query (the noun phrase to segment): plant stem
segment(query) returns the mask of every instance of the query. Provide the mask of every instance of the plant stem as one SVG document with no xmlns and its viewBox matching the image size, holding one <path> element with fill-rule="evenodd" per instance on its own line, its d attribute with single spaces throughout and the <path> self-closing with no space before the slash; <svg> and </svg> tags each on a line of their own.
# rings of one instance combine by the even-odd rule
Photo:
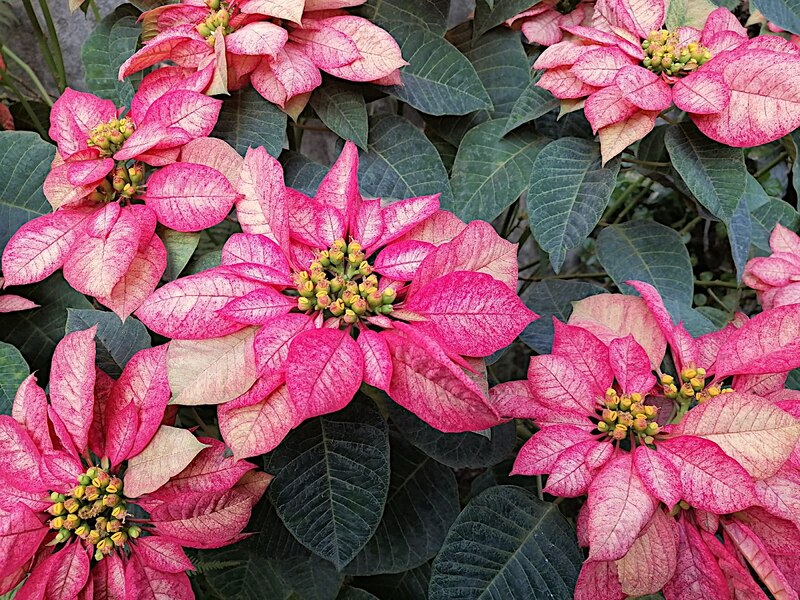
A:
<svg viewBox="0 0 800 600">
<path fill-rule="evenodd" d="M 506 216 L 501 230 L 501 237 L 507 238 L 509 233 L 510 233 L 509 228 L 511 222 L 517 211 L 518 205 L 518 199 L 508 208 L 506 212 Z"/>
<path fill-rule="evenodd" d="M 95 0 L 89 0 L 89 4 L 93 12 L 93 15 L 96 21 L 101 21 L 102 17 L 98 8 Z"/>
<path fill-rule="evenodd" d="M 687 233 L 693 229 L 697 224 L 703 220 L 703 216 L 697 216 L 694 218 L 682 228 L 678 231 L 679 235 L 683 235 Z"/>
<path fill-rule="evenodd" d="M 15 54 L 11 49 L 5 46 L 0 49 L 1 54 L 16 64 L 23 70 L 33 83 L 42 99 L 48 106 L 52 106 L 53 102 L 50 96 L 40 80 L 28 64 Z"/>
<path fill-rule="evenodd" d="M 535 282 L 547 280 L 579 279 L 580 278 L 603 278 L 608 277 L 608 274 L 604 272 L 586 272 L 584 273 L 574 273 L 541 277 L 525 278 L 527 277 L 518 277 L 519 280 L 526 281 L 531 281 Z"/>
<path fill-rule="evenodd" d="M 614 224 L 620 223 L 623 218 L 632 210 L 633 210 L 640 201 L 649 193 L 654 183 L 651 179 L 632 200 L 633 201 L 628 202 L 616 218 Z"/>
<path fill-rule="evenodd" d="M 60 91 L 63 92 L 67 85 L 65 67 L 62 52 L 55 25 L 48 7 L 47 0 L 39 0 L 40 7 L 46 23 L 52 47 L 54 61 L 58 74 L 57 83 Z"/>
<path fill-rule="evenodd" d="M 15 94 L 23 108 L 30 118 L 33 125 L 42 138 L 49 141 L 50 139 L 42 124 L 25 97 L 22 94 L 10 78 L 4 78 L 3 83 Z"/>
<path fill-rule="evenodd" d="M 622 157 L 622 162 L 628 162 L 634 164 L 652 167 L 655 168 L 667 167 L 671 166 L 671 162 L 661 162 L 641 160 L 633 158 L 627 157 Z"/>
<path fill-rule="evenodd" d="M 607 209 L 605 215 L 605 220 L 608 221 L 611 217 L 627 200 L 644 181 L 647 178 L 643 175 L 640 175 L 637 181 L 631 182 L 627 188 L 619 195 L 619 197 L 612 202 Z"/>
<path fill-rule="evenodd" d="M 31 4 L 31 0 L 22 0 L 23 6 L 36 38 L 42 52 L 43 57 L 55 81 L 58 81 L 56 64 L 47 42 L 46 38 Z"/>
<path fill-rule="evenodd" d="M 716 287 L 733 289 L 737 289 L 741 286 L 736 282 L 732 282 L 720 280 L 713 280 L 707 281 L 699 280 L 695 280 L 694 282 L 696 286 L 703 287 Z"/>
<path fill-rule="evenodd" d="M 783 161 L 788 157 L 788 153 L 782 151 L 779 155 L 764 167 L 758 170 L 753 176 L 757 179 L 768 172 Z"/>
</svg>

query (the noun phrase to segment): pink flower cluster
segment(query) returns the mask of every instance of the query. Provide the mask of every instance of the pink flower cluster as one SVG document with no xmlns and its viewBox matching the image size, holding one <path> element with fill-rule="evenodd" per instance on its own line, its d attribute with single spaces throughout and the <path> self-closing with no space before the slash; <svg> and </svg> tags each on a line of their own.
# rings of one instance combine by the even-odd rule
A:
<svg viewBox="0 0 800 600">
<path fill-rule="evenodd" d="M 562 0 L 545 0 L 534 5 L 530 8 L 505 21 L 506 26 L 521 30 L 528 43 L 550 46 L 562 41 L 565 28 L 589 23 L 593 10 L 594 0 L 580 0 L 570 9 L 574 2 Z"/>
<path fill-rule="evenodd" d="M 590 550 L 574 596 L 579 599 L 620 599 L 663 591 L 666 598 L 763 598 L 749 567 L 775 597 L 795 598 L 800 579 L 798 502 L 800 498 L 800 456 L 796 449 L 800 435 L 800 394 L 783 389 L 788 371 L 800 365 L 800 305 L 777 308 L 748 319 L 742 315 L 722 330 L 693 339 L 681 325 L 674 325 L 655 289 L 645 283 L 631 282 L 643 297 L 600 295 L 577 302 L 568 325 L 556 321 L 552 354 L 532 357 L 527 381 L 502 384 L 492 390 L 494 402 L 505 413 L 532 419 L 540 429 L 523 445 L 513 469 L 516 474 L 548 474 L 545 492 L 561 496 L 589 496 L 578 518 L 578 538 Z M 661 370 L 667 346 L 675 372 Z"/>
<path fill-rule="evenodd" d="M 800 236 L 778 223 L 770 236 L 770 247 L 772 251 L 771 256 L 754 258 L 747 263 L 743 277 L 743 282 L 757 291 L 762 307 L 766 310 L 779 306 L 794 304 L 800 304 Z"/>
<path fill-rule="evenodd" d="M 142 48 L 120 67 L 119 79 L 167 59 L 182 68 L 184 73 L 210 68 L 212 75 L 204 89 L 211 95 L 239 89 L 250 83 L 265 98 L 293 114 L 298 114 L 305 105 L 311 92 L 321 84 L 321 71 L 346 80 L 387 85 L 400 84 L 399 68 L 405 64 L 398 45 L 388 33 L 364 18 L 351 15 L 341 9 L 362 4 L 365 0 L 291 0 L 279 2 L 268 0 L 184 0 L 179 4 L 169 4 L 143 13 L 145 30 L 156 33 Z"/>
<path fill-rule="evenodd" d="M 667 3 L 661 1 L 631 3 L 624 0 L 597 0 L 590 25 L 568 23 L 559 25 L 568 37 L 546 49 L 533 66 L 545 70 L 538 84 L 574 107 L 577 102 L 585 102 L 584 112 L 601 142 L 605 162 L 652 130 L 660 113 L 673 105 L 686 112 L 705 135 L 730 146 L 742 147 L 760 145 L 777 139 L 800 126 L 800 109 L 795 99 L 800 88 L 800 48 L 779 36 L 764 36 L 748 39 L 746 30 L 726 8 L 718 8 L 709 14 L 702 30 L 686 26 L 671 31 L 664 29 Z"/>
<path fill-rule="evenodd" d="M 254 470 L 255 465 L 226 456 L 225 445 L 215 439 L 197 438 L 189 430 L 170 427 L 167 407 L 170 397 L 165 361 L 166 345 L 141 351 L 132 358 L 117 381 L 95 368 L 95 328 L 68 334 L 55 348 L 48 397 L 31 374 L 18 389 L 11 416 L 0 417 L 0 593 L 8 592 L 25 580 L 15 597 L 21 599 L 46 598 L 56 600 L 162 597 L 190 600 L 194 597 L 186 571 L 194 569 L 182 547 L 213 548 L 238 541 L 253 509 L 272 477 Z"/>
</svg>

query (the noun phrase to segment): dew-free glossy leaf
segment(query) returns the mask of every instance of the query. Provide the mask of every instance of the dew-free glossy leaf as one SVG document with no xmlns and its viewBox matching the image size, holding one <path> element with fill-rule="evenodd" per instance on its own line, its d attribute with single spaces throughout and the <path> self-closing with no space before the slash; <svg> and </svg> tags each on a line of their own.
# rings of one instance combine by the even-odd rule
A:
<svg viewBox="0 0 800 600">
<path fill-rule="evenodd" d="M 0 414 L 10 415 L 15 395 L 18 387 L 30 373 L 29 368 L 24 358 L 16 347 L 0 341 Z"/>
<path fill-rule="evenodd" d="M 234 92 L 224 101 L 213 135 L 226 141 L 243 157 L 246 153 L 248 148 L 262 146 L 273 156 L 277 156 L 282 152 L 286 126 L 286 114 L 275 105 L 265 99 L 249 86 L 241 90 Z"/>
</svg>

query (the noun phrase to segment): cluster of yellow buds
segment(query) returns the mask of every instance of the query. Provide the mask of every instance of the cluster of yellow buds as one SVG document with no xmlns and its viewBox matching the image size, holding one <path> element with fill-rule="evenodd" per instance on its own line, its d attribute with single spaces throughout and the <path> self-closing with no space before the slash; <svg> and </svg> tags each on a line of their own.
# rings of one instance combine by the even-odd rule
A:
<svg viewBox="0 0 800 600">
<path fill-rule="evenodd" d="M 57 532 L 51 544 L 55 545 L 66 542 L 74 535 L 80 538 L 95 549 L 94 559 L 98 561 L 118 548 L 124 547 L 128 540 L 137 538 L 141 533 L 141 527 L 126 524 L 127 506 L 123 493 L 123 481 L 117 477 L 112 476 L 102 467 L 94 466 L 78 477 L 77 484 L 68 494 L 51 493 L 50 500 L 54 503 L 46 510 L 52 517 L 49 522 L 49 527 Z"/>
<path fill-rule="evenodd" d="M 221 2 L 221 0 L 206 0 L 206 4 L 211 12 L 207 18 L 196 26 L 196 30 L 204 37 L 212 47 L 215 43 L 214 32 L 221 27 L 224 35 L 231 33 L 233 29 L 229 26 L 231 15 L 227 3 Z"/>
<path fill-rule="evenodd" d="M 676 516 L 682 511 L 689 510 L 691 507 L 688 502 L 684 500 L 680 500 L 672 509 L 670 512 L 670 516 Z"/>
<path fill-rule="evenodd" d="M 651 32 L 641 44 L 645 54 L 643 65 L 650 70 L 658 74 L 663 73 L 674 77 L 691 73 L 711 59 L 711 53 L 707 48 L 695 42 L 691 42 L 687 44 L 682 44 L 677 33 L 666 30 L 659 30 Z"/>
<path fill-rule="evenodd" d="M 614 440 L 620 441 L 626 438 L 631 431 L 647 444 L 652 444 L 654 436 L 660 432 L 660 428 L 656 420 L 659 408 L 645 404 L 642 395 L 637 393 L 619 395 L 615 389 L 610 388 L 605 392 L 604 404 L 597 427 L 600 432 L 605 433 Z"/>
<path fill-rule="evenodd" d="M 664 392 L 664 396 L 669 399 L 676 400 L 682 404 L 689 404 L 693 399 L 700 403 L 724 393 L 733 392 L 730 388 L 723 389 L 719 383 L 706 387 L 706 369 L 699 367 L 687 367 L 680 372 L 680 388 L 672 375 L 663 374 L 660 379 Z"/>
<path fill-rule="evenodd" d="M 120 149 L 126 140 L 132 135 L 135 130 L 135 125 L 130 117 L 124 117 L 120 119 L 113 119 L 107 123 L 102 123 L 91 130 L 87 143 L 88 146 L 98 148 L 102 157 L 111 156 Z"/>
<path fill-rule="evenodd" d="M 136 194 L 138 186 L 144 181 L 144 169 L 141 163 L 137 162 L 130 167 L 126 167 L 124 163 L 120 162 L 115 168 L 112 173 L 112 187 L 118 194 L 126 198 L 130 199 Z"/>
<path fill-rule="evenodd" d="M 89 200 L 96 203 L 104 203 L 112 201 L 115 199 L 116 193 L 110 179 L 106 178 L 101 181 L 93 192 L 88 195 Z"/>
<path fill-rule="evenodd" d="M 303 312 L 312 310 L 327 311 L 327 316 L 342 317 L 345 322 L 351 324 L 356 323 L 360 317 L 369 314 L 390 314 L 393 309 L 392 305 L 396 298 L 396 292 L 391 286 L 380 292 L 378 278 L 373 272 L 372 266 L 366 261 L 366 257 L 361 245 L 353 239 L 349 244 L 340 238 L 327 250 L 320 251 L 308 271 L 301 271 L 294 276 L 298 294 L 298 309 Z"/>
</svg>

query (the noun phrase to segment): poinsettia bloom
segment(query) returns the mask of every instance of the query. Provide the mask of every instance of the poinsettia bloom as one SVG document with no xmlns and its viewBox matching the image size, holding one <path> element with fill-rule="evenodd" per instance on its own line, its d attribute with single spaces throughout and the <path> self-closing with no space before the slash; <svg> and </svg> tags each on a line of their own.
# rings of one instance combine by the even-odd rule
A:
<svg viewBox="0 0 800 600">
<path fill-rule="evenodd" d="M 800 49 L 777 36 L 763 36 L 748 40 L 746 31 L 728 9 L 718 8 L 709 14 L 702 30 L 683 26 L 673 31 L 663 30 L 666 8 L 666 2 L 629 3 L 622 0 L 597 0 L 591 26 L 568 26 L 563 28 L 570 37 L 544 50 L 533 67 L 546 70 L 537 84 L 567 102 L 585 101 L 584 112 L 600 139 L 605 162 L 651 131 L 660 112 L 674 105 L 687 112 L 701 131 L 714 140 L 736 147 L 761 145 L 779 138 L 800 126 L 800 115 L 791 90 L 800 87 Z M 771 86 L 769 81 L 782 81 L 782 86 Z"/>
<path fill-rule="evenodd" d="M 438 195 L 405 199 L 382 206 L 381 201 L 363 199 L 357 186 L 358 151 L 349 141 L 312 199 L 284 186 L 281 166 L 261 148 L 247 152 L 238 189 L 246 196 L 236 208 L 244 233 L 232 236 L 223 248 L 221 266 L 166 284 L 149 297 L 136 314 L 152 330 L 172 338 L 168 360 L 175 403 L 221 403 L 237 398 L 219 410 L 220 428 L 237 457 L 261 454 L 276 446 L 289 430 L 306 419 L 341 409 L 348 404 L 363 382 L 386 391 L 396 401 L 439 429 L 450 432 L 483 429 L 498 422 L 499 416 L 488 399 L 482 358 L 508 345 L 536 317 L 518 299 L 516 245 L 501 239 L 487 222 L 475 221 L 467 225 L 439 207 Z"/>
<path fill-rule="evenodd" d="M 152 30 L 157 34 L 120 67 L 120 79 L 166 59 L 182 67 L 199 68 L 214 63 L 215 75 L 207 91 L 211 95 L 241 88 L 250 82 L 262 96 L 293 114 L 300 113 L 311 91 L 321 84 L 321 71 L 351 81 L 399 84 L 399 67 L 405 65 L 398 45 L 389 34 L 366 19 L 350 15 L 341 9 L 363 4 L 364 0 L 290 0 L 283 2 L 256 0 L 184 0 L 179 4 L 166 5 L 146 12 L 142 15 L 146 32 Z"/>
<path fill-rule="evenodd" d="M 53 358 L 48 399 L 32 374 L 23 381 L 15 397 L 11 416 L 0 416 L 0 481 L 0 593 L 8 592 L 28 576 L 16 597 L 61 600 L 102 597 L 128 599 L 153 598 L 156 589 L 178 600 L 195 598 L 185 571 L 193 569 L 182 547 L 215 548 L 240 540 L 252 508 L 268 486 L 270 475 L 254 471 L 255 465 L 228 457 L 223 443 L 212 439 L 196 438 L 190 431 L 163 424 L 170 395 L 165 364 L 166 346 L 141 351 L 132 358 L 116 382 L 95 367 L 95 327 L 66 335 L 57 346 Z"/>
<path fill-rule="evenodd" d="M 545 0 L 505 21 L 505 25 L 521 31 L 529 43 L 550 46 L 563 40 L 563 28 L 585 24 L 589 21 L 593 10 L 594 0 L 565 1 L 561 0 Z"/>
<path fill-rule="evenodd" d="M 492 389 L 496 406 L 509 407 L 502 412 L 532 419 L 541 428 L 520 450 L 513 472 L 521 474 L 548 474 L 545 491 L 558 496 L 588 496 L 578 524 L 590 554 L 575 597 L 590 598 L 601 575 L 610 571 L 620 593 L 608 591 L 609 598 L 656 593 L 675 575 L 677 536 L 673 517 L 682 511 L 716 516 L 734 514 L 764 502 L 758 488 L 781 474 L 793 456 L 800 434 L 800 421 L 789 413 L 784 385 L 788 371 L 800 365 L 800 305 L 779 308 L 695 339 L 680 325 L 674 325 L 656 290 L 647 284 L 631 282 L 643 297 L 600 295 L 577 302 L 569 324 L 556 323 L 552 354 L 532 357 L 527 383 L 513 382 Z M 662 553 L 654 563 L 660 566 L 642 578 L 641 557 L 657 550 Z M 661 370 L 667 344 L 675 373 Z M 752 565 L 758 573 L 764 572 L 761 565 Z M 682 580 L 674 585 L 691 585 Z"/>
<path fill-rule="evenodd" d="M 778 223 L 770 236 L 770 247 L 773 253 L 767 257 L 759 257 L 752 259 L 747 263 L 743 277 L 743 282 L 750 287 L 757 290 L 758 298 L 765 310 L 778 306 L 800 303 L 800 236 Z"/>
<path fill-rule="evenodd" d="M 39 305 L 27 299 L 17 295 L 4 293 L 0 292 L 0 313 L 16 312 L 17 311 L 27 310 L 38 307 Z M 4 283 L 4 278 L 0 276 L 0 290 L 2 290 Z"/>
<path fill-rule="evenodd" d="M 44 193 L 56 212 L 30 220 L 15 233 L 4 250 L 2 265 L 7 285 L 17 285 L 38 282 L 62 267 L 66 280 L 78 291 L 95 297 L 124 319 L 154 290 L 166 266 L 166 249 L 155 232 L 157 222 L 180 231 L 198 231 L 221 222 L 231 210 L 238 195 L 224 175 L 206 164 L 206 148 L 217 144 L 205 137 L 214 127 L 222 102 L 187 88 L 202 88 L 210 73 L 201 73 L 178 79 L 168 70 L 168 78 L 157 72 L 147 76 L 132 101 L 130 112 L 121 118 L 112 102 L 69 89 L 53 104 L 50 135 L 58 143 L 58 152 L 44 184 Z"/>
</svg>

